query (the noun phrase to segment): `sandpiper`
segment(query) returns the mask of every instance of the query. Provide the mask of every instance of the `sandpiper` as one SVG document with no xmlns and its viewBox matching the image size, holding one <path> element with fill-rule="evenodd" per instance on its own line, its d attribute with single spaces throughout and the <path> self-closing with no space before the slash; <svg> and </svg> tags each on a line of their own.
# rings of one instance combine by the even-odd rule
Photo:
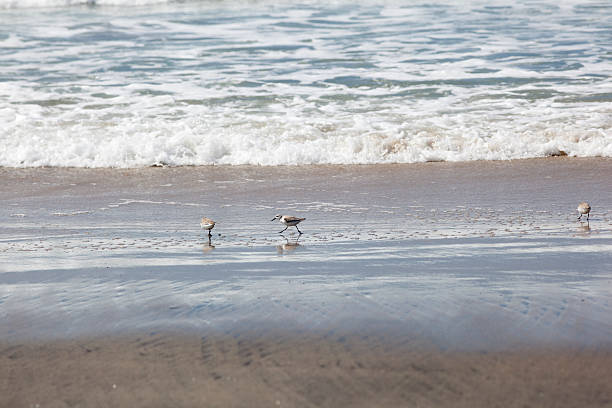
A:
<svg viewBox="0 0 612 408">
<path fill-rule="evenodd" d="M 208 236 L 211 237 L 211 231 L 214 227 L 216 222 L 211 219 L 206 217 L 203 217 L 201 220 L 200 224 L 202 229 L 207 230 L 208 230 Z"/>
<path fill-rule="evenodd" d="M 302 233 L 297 226 L 301 221 L 305 220 L 305 218 L 300 218 L 291 216 L 281 215 L 276 215 L 271 221 L 277 220 L 277 219 L 286 226 L 285 229 L 279 232 L 280 233 L 284 232 L 287 228 L 294 225 L 301 236 Z"/>
<path fill-rule="evenodd" d="M 577 220 L 581 220 L 581 218 L 585 213 L 587 216 L 587 222 L 589 219 L 591 207 L 587 202 L 582 202 L 578 205 L 577 210 L 580 214 L 580 215 Z"/>
</svg>

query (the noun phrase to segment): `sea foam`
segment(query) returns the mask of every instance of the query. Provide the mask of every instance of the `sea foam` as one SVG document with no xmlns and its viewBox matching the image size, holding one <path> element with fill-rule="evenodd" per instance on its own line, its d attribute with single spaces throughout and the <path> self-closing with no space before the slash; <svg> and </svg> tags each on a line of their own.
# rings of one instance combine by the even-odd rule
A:
<svg viewBox="0 0 612 408">
<path fill-rule="evenodd" d="M 431 161 L 499 160 L 566 154 L 579 157 L 600 156 L 612 157 L 612 141 L 605 129 L 610 120 L 603 115 L 592 114 L 582 123 L 549 120 L 546 125 L 540 124 L 535 117 L 533 121 L 507 120 L 503 124 L 486 115 L 447 115 L 443 117 L 409 118 L 396 122 L 373 122 L 370 114 L 354 114 L 342 119 L 321 118 L 292 115 L 284 119 L 263 117 L 259 120 L 234 114 L 206 118 L 204 113 L 194 114 L 193 118 L 174 121 L 156 118 L 139 118 L 131 115 L 106 125 L 91 118 L 69 121 L 47 125 L 53 133 L 41 133 L 40 121 L 14 114 L 11 122 L 3 111 L 2 120 L 9 129 L 3 137 L 4 148 L 0 153 L 0 163 L 4 166 L 136 167 L 157 164 L 182 165 L 229 164 L 285 165 L 323 163 L 349 164 L 364 163 L 405 163 Z"/>
<path fill-rule="evenodd" d="M 159 164 L 177 165 L 240 164 L 266 165 L 404 163 L 434 161 L 500 160 L 558 155 L 612 157 L 612 82 L 605 50 L 611 39 L 612 6 L 574 1 L 541 3 L 500 1 L 457 3 L 406 6 L 391 1 L 359 4 L 310 2 L 298 4 L 263 2 L 193 2 L 143 8 L 78 8 L 70 12 L 63 10 L 1 10 L 0 49 L 0 166 L 138 167 Z"/>
</svg>

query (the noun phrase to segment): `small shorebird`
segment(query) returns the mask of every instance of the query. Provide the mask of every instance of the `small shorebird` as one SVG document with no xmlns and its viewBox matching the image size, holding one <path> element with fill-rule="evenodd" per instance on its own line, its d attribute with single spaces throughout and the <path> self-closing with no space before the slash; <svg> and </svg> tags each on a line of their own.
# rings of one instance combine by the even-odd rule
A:
<svg viewBox="0 0 612 408">
<path fill-rule="evenodd" d="M 208 236 L 211 237 L 211 231 L 214 227 L 215 226 L 215 222 L 213 220 L 206 217 L 203 217 L 201 220 L 200 224 L 202 229 L 207 230 L 208 230 Z"/>
<path fill-rule="evenodd" d="M 577 210 L 580 214 L 580 215 L 577 220 L 581 220 L 581 217 L 586 214 L 587 216 L 587 222 L 589 219 L 591 207 L 587 202 L 582 202 L 578 205 Z"/>
<path fill-rule="evenodd" d="M 276 215 L 271 221 L 277 220 L 277 219 L 286 226 L 285 229 L 279 232 L 280 233 L 284 232 L 287 228 L 294 225 L 301 236 L 302 233 L 297 226 L 301 221 L 305 220 L 305 218 L 301 218 L 283 215 Z"/>
</svg>

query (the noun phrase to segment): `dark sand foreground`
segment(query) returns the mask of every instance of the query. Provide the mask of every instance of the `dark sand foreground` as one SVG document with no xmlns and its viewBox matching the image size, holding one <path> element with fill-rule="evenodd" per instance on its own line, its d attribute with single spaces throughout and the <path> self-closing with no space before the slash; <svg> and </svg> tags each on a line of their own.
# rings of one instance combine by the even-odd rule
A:
<svg viewBox="0 0 612 408">
<path fill-rule="evenodd" d="M 254 336 L 227 336 L 220 334 L 208 336 L 162 334 L 0 345 L 0 407 L 262 407 L 267 406 L 306 407 L 612 407 L 612 351 L 529 350 L 486 353 L 432 351 L 410 344 L 382 342 L 368 337 L 324 337 L 311 334 L 284 336 L 280 332 Z"/>
</svg>

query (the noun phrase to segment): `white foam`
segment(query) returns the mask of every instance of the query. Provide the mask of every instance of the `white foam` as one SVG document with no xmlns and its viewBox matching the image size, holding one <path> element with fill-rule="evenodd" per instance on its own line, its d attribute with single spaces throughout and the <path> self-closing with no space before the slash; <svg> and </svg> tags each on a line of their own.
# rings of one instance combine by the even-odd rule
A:
<svg viewBox="0 0 612 408">
<path fill-rule="evenodd" d="M 531 5 L 501 0 L 490 2 L 473 1 L 468 8 L 449 2 L 435 5 L 451 17 L 432 17 L 432 8 L 381 1 L 337 9 L 313 0 L 311 8 L 262 1 L 235 8 L 236 2 L 209 3 L 179 4 L 137 11 L 84 9 L 77 13 L 0 11 L 10 18 L 0 31 L 0 51 L 7 50 L 13 63 L 0 65 L 0 166 L 142 167 L 160 163 L 175 165 L 238 164 L 287 165 L 326 163 L 405 163 L 429 161 L 500 160 L 566 154 L 579 157 L 612 156 L 612 109 L 610 103 L 611 78 L 608 60 L 601 58 L 601 30 L 610 29 L 609 10 L 596 23 L 584 28 L 578 0 L 541 5 L 542 16 L 532 12 Z M 526 28 L 497 29 L 500 23 L 477 11 L 489 4 L 512 6 L 509 17 L 523 21 Z M 68 0 L 31 0 L 19 3 L 18 7 L 74 4 Z M 17 2 L 0 0 L 0 7 L 17 6 Z M 111 0 L 95 4 L 128 4 L 119 0 Z"/>
<path fill-rule="evenodd" d="M 85 118 L 79 122 L 67 120 L 64 126 L 40 126 L 22 119 L 8 120 L 9 116 L 18 117 L 17 112 L 3 116 L 6 130 L 1 134 L 5 148 L 0 153 L 0 165 L 7 166 L 137 167 L 161 163 L 173 165 L 236 164 L 271 165 L 325 163 L 403 163 L 433 161 L 497 160 L 545 156 L 563 152 L 580 157 L 599 156 L 612 157 L 612 140 L 609 127 L 610 117 L 596 111 L 581 118 L 578 112 L 560 116 L 554 113 L 545 118 L 540 115 L 531 118 L 515 117 L 491 124 L 495 119 L 493 115 L 462 114 L 423 118 L 407 117 L 397 122 L 373 122 L 367 113 L 337 120 L 327 117 L 316 118 L 296 115 L 283 121 L 278 118 L 255 121 L 235 115 L 186 120 L 182 123 L 158 118 L 118 118 L 108 126 L 104 126 L 91 117 Z M 331 121 L 333 130 L 322 131 Z M 46 128 L 53 128 L 53 133 L 45 133 Z M 44 118 L 42 122 L 53 121 L 57 119 Z"/>
<path fill-rule="evenodd" d="M 172 3 L 168 0 L 0 0 L 0 8 L 11 9 L 34 8 L 48 8 L 67 7 L 84 5 L 111 6 L 117 6 L 128 7 L 166 3 Z"/>
</svg>

